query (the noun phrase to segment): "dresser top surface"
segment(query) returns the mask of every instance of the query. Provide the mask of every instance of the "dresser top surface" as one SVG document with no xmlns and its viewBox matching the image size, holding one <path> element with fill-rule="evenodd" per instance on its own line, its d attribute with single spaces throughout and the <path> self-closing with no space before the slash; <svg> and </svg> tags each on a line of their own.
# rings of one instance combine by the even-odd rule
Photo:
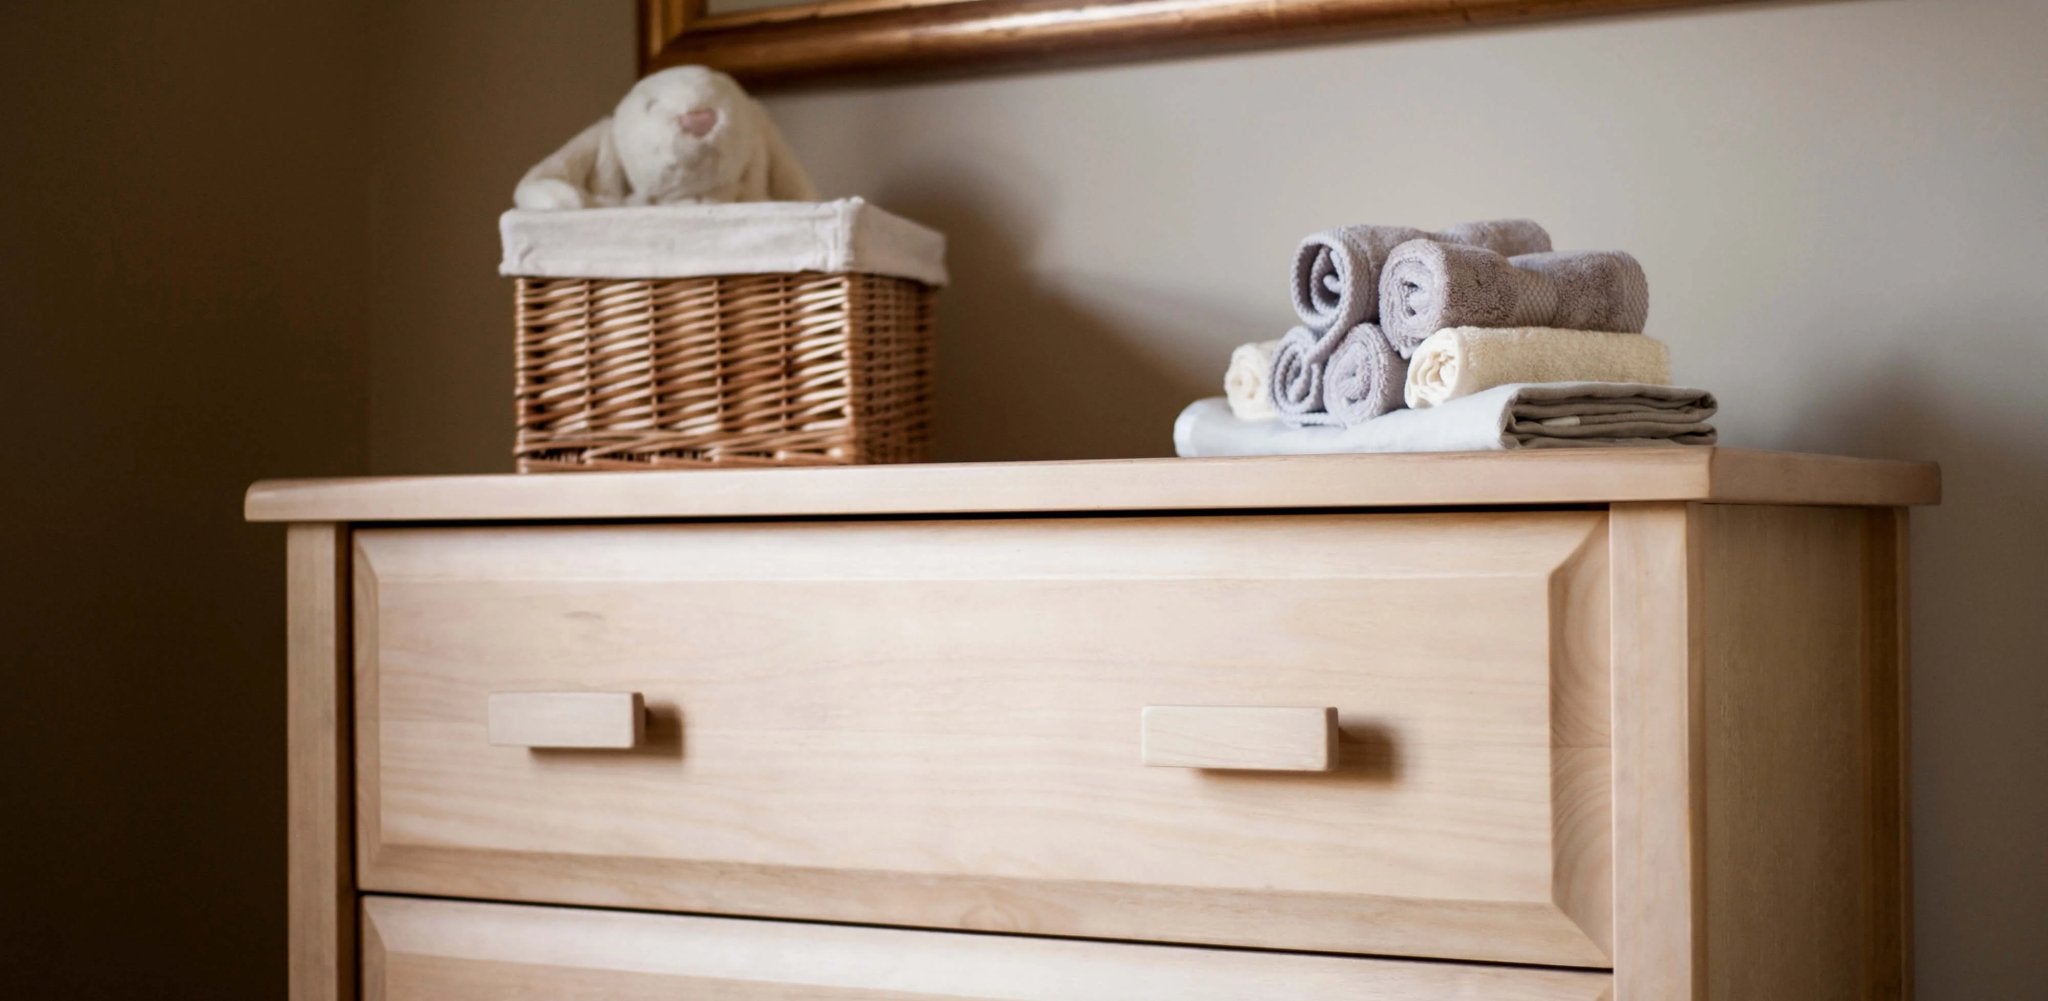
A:
<svg viewBox="0 0 2048 1001">
<path fill-rule="evenodd" d="M 1936 464 L 1711 447 L 1551 451 L 941 464 L 646 472 L 346 478 L 260 481 L 248 490 L 244 515 L 253 522 L 387 522 L 848 516 L 1548 505 L 1669 501 L 1902 507 L 1939 503 L 1940 475 Z"/>
</svg>

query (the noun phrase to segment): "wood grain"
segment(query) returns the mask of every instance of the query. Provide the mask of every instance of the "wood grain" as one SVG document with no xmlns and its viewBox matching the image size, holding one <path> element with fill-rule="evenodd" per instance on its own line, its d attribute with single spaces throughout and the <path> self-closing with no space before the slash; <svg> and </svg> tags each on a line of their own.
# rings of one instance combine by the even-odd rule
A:
<svg viewBox="0 0 2048 1001">
<path fill-rule="evenodd" d="M 1319 41 L 1456 29 L 1548 19 L 1702 6 L 1727 0 L 1170 0 L 1092 3 L 1081 0 L 984 0 L 950 3 L 856 0 L 802 4 L 789 9 L 705 17 L 700 5 L 670 0 L 642 0 L 642 72 L 683 63 L 700 63 L 726 70 L 755 85 L 859 76 L 895 76 L 969 67 L 976 71 L 1027 65 L 1060 64 L 1262 46 L 1302 40 Z"/>
<path fill-rule="evenodd" d="M 1817 1001 L 1902 998 L 1904 897 L 1899 618 L 1895 523 L 1888 512 L 1808 508 L 1705 506 L 1699 512 L 1704 600 L 1705 837 L 1707 998 L 1795 997 Z"/>
<path fill-rule="evenodd" d="M 1587 504 L 1657 501 L 1734 501 L 1782 504 L 1905 506 L 1939 501 L 1939 470 L 1934 464 L 1710 448 L 1557 451 L 961 464 L 847 468 L 369 478 L 260 482 L 249 489 L 245 514 L 254 521 L 458 521 L 691 518 L 1237 510 Z"/>
<path fill-rule="evenodd" d="M 1793 996 L 1818 1001 L 1906 997 L 1910 990 L 1909 868 L 1905 810 L 1902 512 L 1830 507 L 1710 505 L 1618 505 L 1612 512 L 1615 612 L 1615 997 L 1710 1000 Z"/>
<path fill-rule="evenodd" d="M 1599 511 L 1505 513 L 360 530 L 356 535 L 359 813 L 362 885 L 381 891 L 1038 933 L 1592 966 L 1608 963 L 1606 526 Z M 1137 722 L 1143 705 L 1334 705 L 1342 732 L 1330 773 L 1237 773 L 1143 767 Z M 490 690 L 642 691 L 650 714 L 644 745 L 629 753 L 543 755 L 489 745 L 482 710 Z"/>
<path fill-rule="evenodd" d="M 1701 635 L 1698 536 L 1687 504 L 1616 505 L 1610 512 L 1613 612 L 1614 969 L 1616 1001 L 1704 1001 L 1703 862 L 1701 847 L 1705 811 L 1701 736 L 1703 639 Z"/>
<path fill-rule="evenodd" d="M 486 698 L 487 738 L 492 745 L 541 749 L 631 749 L 640 743 L 644 729 L 644 705 L 638 692 L 576 692 L 493 692 Z"/>
<path fill-rule="evenodd" d="M 355 907 L 351 843 L 348 663 L 346 636 L 346 532 L 333 524 L 295 524 L 287 530 L 287 639 L 286 688 L 288 840 L 287 844 L 288 996 L 292 1001 L 355 1001 Z"/>
<path fill-rule="evenodd" d="M 367 998 L 371 1001 L 516 1001 L 581 998 L 615 1001 L 670 1001 L 683 997 L 739 1001 L 1223 1001 L 1283 997 L 1294 1001 L 1596 1001 L 1611 982 L 1606 973 L 1284 954 L 611 912 L 371 896 L 365 899 Z"/>
<path fill-rule="evenodd" d="M 1227 770 L 1330 771 L 1336 762 L 1338 724 L 1337 709 L 1330 707 L 1146 706 L 1141 713 L 1141 759 L 1146 766 Z"/>
</svg>

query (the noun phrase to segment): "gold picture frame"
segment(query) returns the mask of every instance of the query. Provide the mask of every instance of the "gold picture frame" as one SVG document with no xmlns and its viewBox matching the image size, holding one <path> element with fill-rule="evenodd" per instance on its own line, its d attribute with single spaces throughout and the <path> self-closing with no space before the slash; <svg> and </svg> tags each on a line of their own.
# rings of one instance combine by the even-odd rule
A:
<svg viewBox="0 0 2048 1001">
<path fill-rule="evenodd" d="M 727 71 L 752 86 L 837 78 L 980 72 L 1023 67 L 1144 58 L 1191 52 L 1449 30 L 1549 19 L 1696 7 L 1744 0 L 826 0 L 726 13 L 707 13 L 705 0 L 641 0 L 641 72 L 692 62 Z"/>
</svg>

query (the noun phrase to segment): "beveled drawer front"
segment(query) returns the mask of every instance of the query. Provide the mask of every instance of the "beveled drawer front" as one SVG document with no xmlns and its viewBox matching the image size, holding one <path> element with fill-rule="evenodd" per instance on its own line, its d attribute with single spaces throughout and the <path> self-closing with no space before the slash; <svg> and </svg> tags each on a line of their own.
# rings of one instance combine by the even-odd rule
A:
<svg viewBox="0 0 2048 1001">
<path fill-rule="evenodd" d="M 935 927 L 1603 967 L 1612 941 L 1605 514 L 1556 512 L 363 530 L 354 537 L 359 881 L 366 890 Z M 571 710 L 581 733 L 625 733 L 615 713 L 588 720 L 559 693 L 642 699 L 645 725 L 631 748 L 495 746 L 489 733 L 492 696 L 544 692 L 520 703 L 541 717 Z M 1212 707 L 1152 714 L 1153 764 L 1146 764 L 1147 707 Z M 1317 756 L 1327 738 L 1325 709 L 1336 710 L 1334 758 Z"/>
<path fill-rule="evenodd" d="M 570 998 L 627 1001 L 1064 1001 L 1592 1001 L 1605 997 L 1612 978 L 1606 973 L 1267 953 L 573 909 L 371 896 L 364 899 L 363 995 L 366 1001 L 559 1001 Z"/>
</svg>

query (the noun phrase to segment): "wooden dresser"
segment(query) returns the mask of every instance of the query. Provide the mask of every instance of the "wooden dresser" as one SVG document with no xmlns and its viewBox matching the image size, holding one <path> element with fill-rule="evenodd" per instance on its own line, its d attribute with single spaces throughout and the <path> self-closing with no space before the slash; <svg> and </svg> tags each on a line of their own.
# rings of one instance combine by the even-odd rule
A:
<svg viewBox="0 0 2048 1001">
<path fill-rule="evenodd" d="M 1706 448 L 1509 454 L 1189 460 L 266 482 L 250 490 L 247 516 L 288 526 L 291 996 L 298 1001 L 911 1001 L 1804 1001 L 1905 997 L 1911 984 L 1905 771 L 1905 507 L 1938 500 L 1932 465 Z"/>
</svg>

